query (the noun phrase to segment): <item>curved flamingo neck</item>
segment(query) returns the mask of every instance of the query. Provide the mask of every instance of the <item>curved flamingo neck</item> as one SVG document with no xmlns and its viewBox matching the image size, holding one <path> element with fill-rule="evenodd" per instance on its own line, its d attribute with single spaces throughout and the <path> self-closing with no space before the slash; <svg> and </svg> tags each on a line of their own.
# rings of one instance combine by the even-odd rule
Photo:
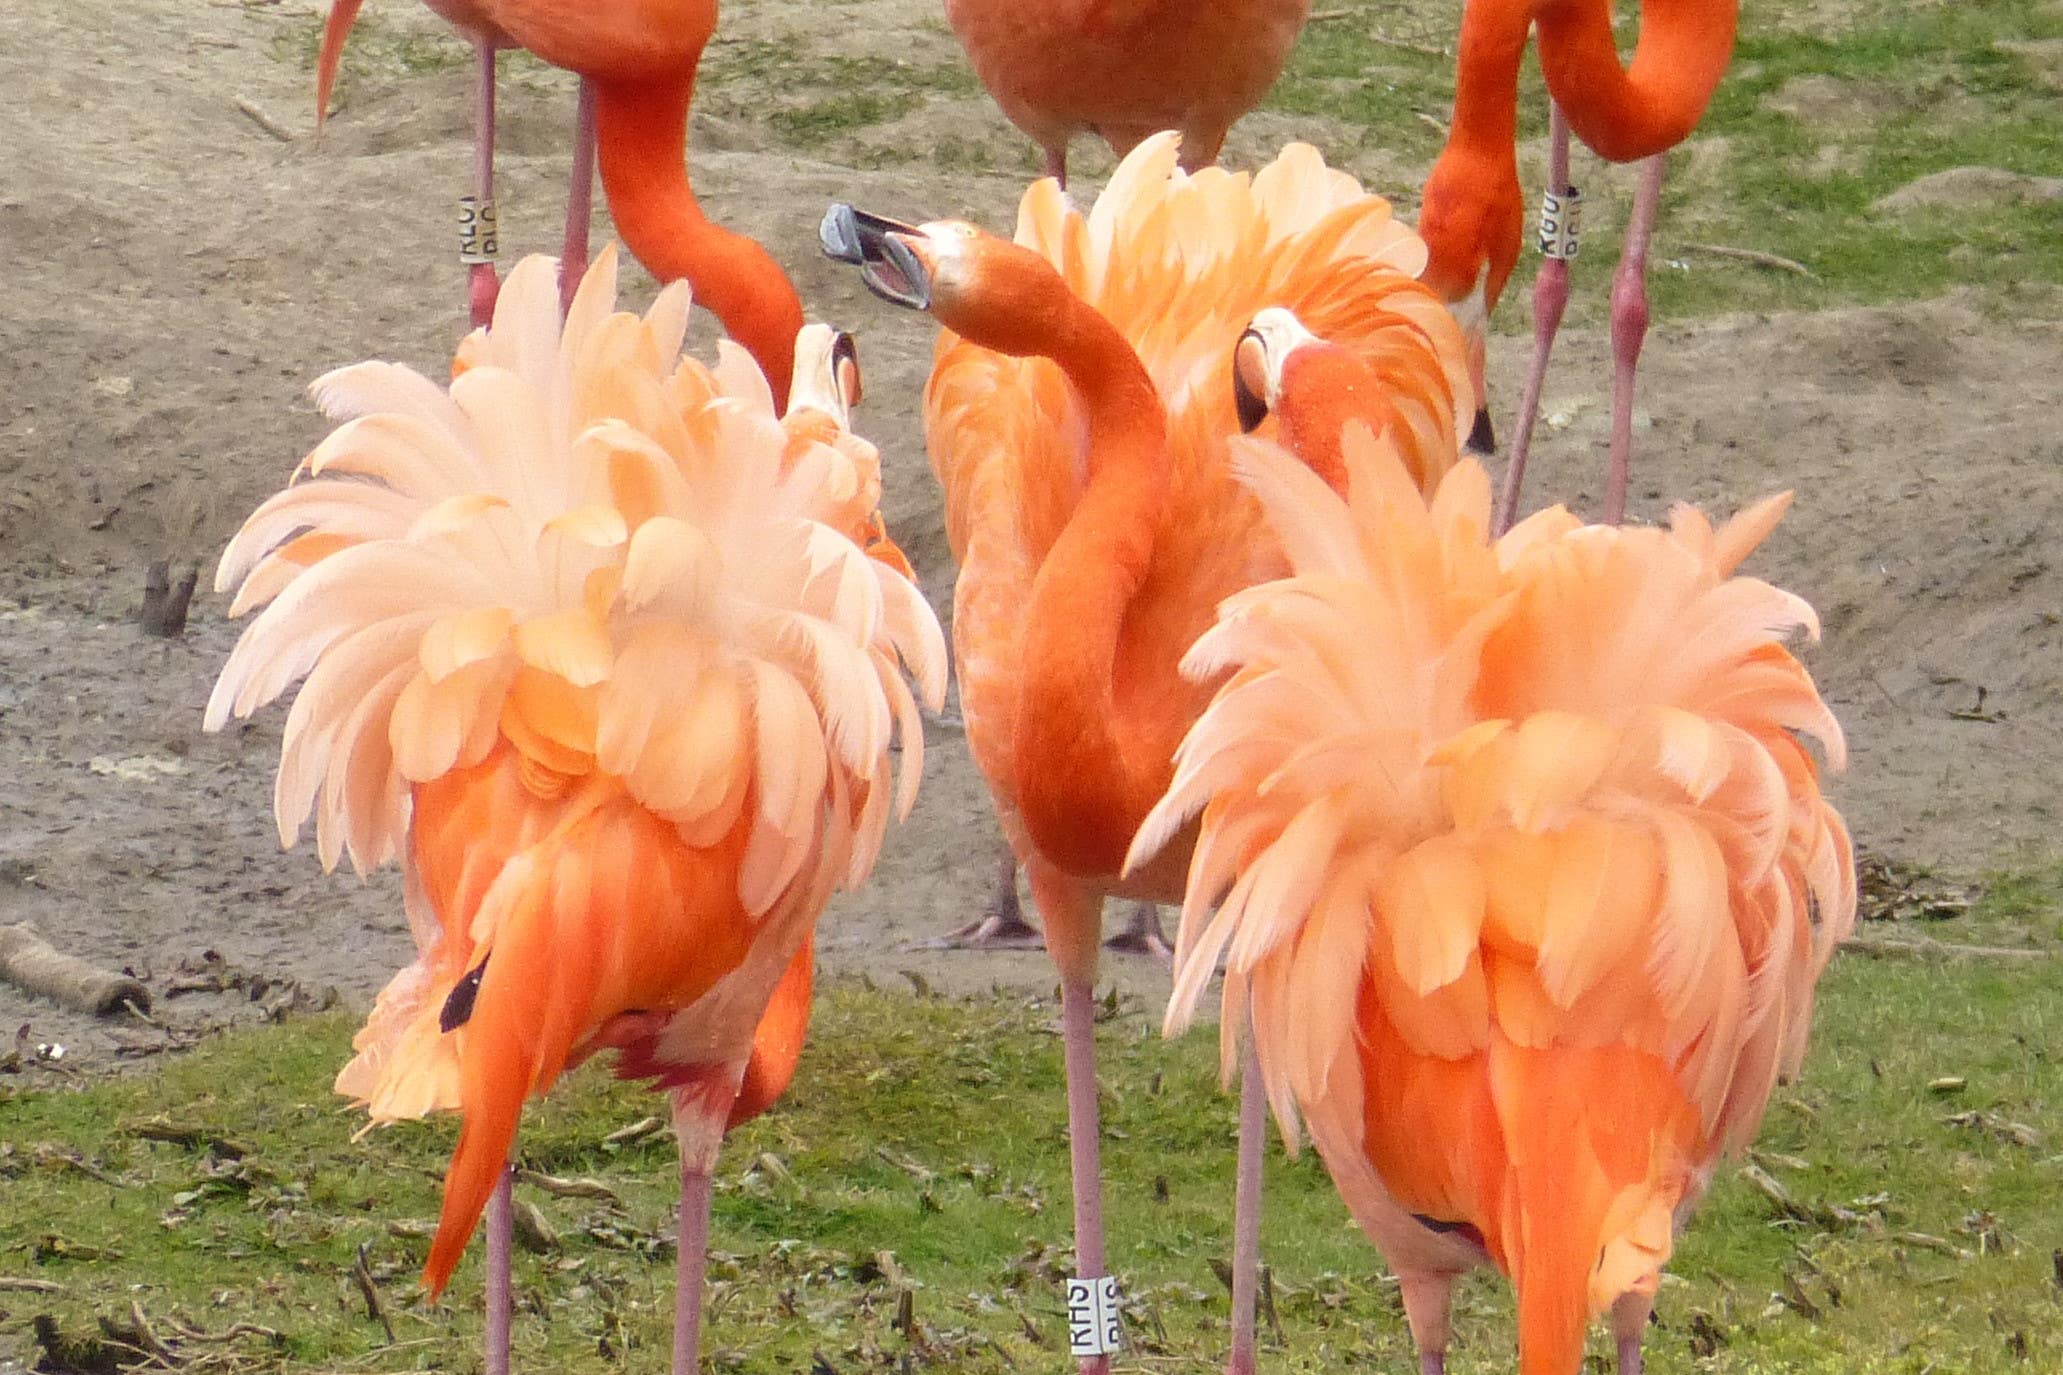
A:
<svg viewBox="0 0 2063 1375">
<path fill-rule="evenodd" d="M 1014 750 L 1019 812 L 1039 852 L 1062 869 L 1081 875 L 1116 874 L 1137 824 L 1169 780 L 1173 761 L 1128 727 L 1118 708 L 1115 686 L 1119 643 L 1130 607 L 1144 584 L 1170 484 L 1165 411 L 1156 387 L 1122 333 L 1053 278 L 1054 299 L 1013 306 L 1013 352 L 1049 357 L 1074 386 L 1087 417 L 1087 482 L 1065 526 L 1040 563 L 1025 613 Z"/>
<path fill-rule="evenodd" d="M 1347 495 L 1349 479 L 1341 443 L 1348 423 L 1358 420 L 1379 436 L 1394 420 L 1393 409 L 1377 377 L 1362 359 L 1335 344 L 1315 343 L 1296 348 L 1284 361 L 1282 383 L 1275 409 L 1284 446 L 1342 497 Z M 1411 475 L 1416 482 L 1423 476 L 1414 470 Z"/>
<path fill-rule="evenodd" d="M 1632 161 L 1665 151 L 1685 139 L 1700 120 L 1731 58 L 1738 20 L 1738 0 L 1643 0 L 1640 35 L 1630 64 L 1622 69 L 1611 26 L 1611 5 L 1598 1 L 1541 3 L 1537 18 L 1541 68 L 1551 93 L 1565 112 L 1574 133 L 1597 154 L 1611 161 Z"/>
<path fill-rule="evenodd" d="M 639 81 L 594 79 L 596 124 L 601 177 L 615 224 L 633 254 L 662 282 L 686 278 L 698 303 L 708 307 L 760 365 L 772 386 L 777 407 L 785 407 L 792 375 L 795 337 L 803 325 L 803 310 L 794 286 L 766 250 L 752 239 L 715 225 L 703 214 L 687 176 L 685 160 L 688 114 L 694 90 L 693 70 L 684 75 Z"/>
<path fill-rule="evenodd" d="M 1454 109 L 1448 139 L 1427 181 L 1419 227 L 1430 254 L 1422 280 L 1451 305 L 1483 287 L 1487 305 L 1494 305 L 1518 258 L 1522 219 L 1515 146 L 1517 85 L 1536 0 L 1469 0 L 1464 10 L 1458 45 Z"/>
</svg>

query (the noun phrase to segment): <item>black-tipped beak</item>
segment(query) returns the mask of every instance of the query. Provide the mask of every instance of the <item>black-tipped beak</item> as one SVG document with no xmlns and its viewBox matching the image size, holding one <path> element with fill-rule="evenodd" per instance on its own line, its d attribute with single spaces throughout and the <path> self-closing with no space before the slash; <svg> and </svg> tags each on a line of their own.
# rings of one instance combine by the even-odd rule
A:
<svg viewBox="0 0 2063 1375">
<path fill-rule="evenodd" d="M 1250 329 L 1243 334 L 1235 347 L 1233 373 L 1233 393 L 1236 415 L 1242 433 L 1251 433 L 1267 419 L 1269 408 L 1265 398 L 1254 391 L 1247 378 L 1247 368 L 1241 365 L 1241 357 L 1250 347 L 1265 349 L 1265 342 L 1257 331 Z"/>
<path fill-rule="evenodd" d="M 833 371 L 839 390 L 848 407 L 855 407 L 861 402 L 862 386 L 856 338 L 851 332 L 839 331 L 834 336 L 831 358 Z"/>
<path fill-rule="evenodd" d="M 820 226 L 820 244 L 825 254 L 834 260 L 861 266 L 863 280 L 873 293 L 892 304 L 925 311 L 930 307 L 930 276 L 904 236 L 916 236 L 920 232 L 915 226 L 857 210 L 848 204 L 836 203 L 830 207 Z"/>
<path fill-rule="evenodd" d="M 1479 407 L 1466 444 L 1469 452 L 1482 456 L 1494 456 L 1497 451 L 1496 439 L 1488 407 Z"/>
</svg>

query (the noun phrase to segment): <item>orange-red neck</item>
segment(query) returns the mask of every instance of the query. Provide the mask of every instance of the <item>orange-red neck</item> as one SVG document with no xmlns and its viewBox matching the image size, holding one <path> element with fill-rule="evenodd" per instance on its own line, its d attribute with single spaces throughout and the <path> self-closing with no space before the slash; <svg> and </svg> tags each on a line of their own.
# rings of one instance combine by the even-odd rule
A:
<svg viewBox="0 0 2063 1375">
<path fill-rule="evenodd" d="M 686 278 L 698 302 L 715 313 L 732 336 L 756 358 L 772 385 L 777 406 L 785 406 L 792 374 L 795 337 L 804 324 L 800 299 L 784 272 L 758 242 L 709 222 L 694 196 L 685 166 L 687 125 L 694 84 L 693 69 L 681 76 L 644 81 L 594 80 L 600 172 L 613 218 L 629 249 L 662 282 Z"/>
<path fill-rule="evenodd" d="M 1054 864 L 1077 874 L 1115 874 L 1139 821 L 1168 782 L 1173 762 L 1127 732 L 1113 692 L 1118 645 L 1129 610 L 1146 577 L 1170 482 L 1164 408 L 1153 383 L 1126 340 L 1101 314 L 1069 294 L 1047 315 L 1052 330 L 1037 350 L 1058 364 L 1077 392 L 1087 414 L 1089 455 L 1086 488 L 1035 577 L 1026 616 L 1015 747 L 1020 812 L 1036 846 Z"/>
<path fill-rule="evenodd" d="M 1284 445 L 1343 498 L 1348 492 L 1348 475 L 1342 451 L 1342 435 L 1347 424 L 1358 420 L 1378 435 L 1393 422 L 1394 411 L 1381 384 L 1367 363 L 1345 348 L 1322 342 L 1299 346 L 1284 359 L 1281 386 L 1275 409 Z M 1414 482 L 1423 476 L 1413 472 Z"/>
<path fill-rule="evenodd" d="M 1515 156 L 1517 80 L 1531 23 L 1534 0 L 1468 0 L 1459 37 L 1454 112 L 1448 140 L 1426 183 L 1418 229 L 1428 246 L 1429 260 L 1421 279 L 1447 302 L 1459 302 L 1481 286 L 1486 306 L 1494 306 L 1518 259 L 1524 213 Z"/>
<path fill-rule="evenodd" d="M 1553 0 L 1540 4 L 1537 18 L 1541 67 L 1551 93 L 1563 109 L 1576 136 L 1600 156 L 1613 161 L 1631 161 L 1665 151 L 1687 138 L 1705 111 L 1732 55 L 1738 16 L 1738 0 L 1643 0 L 1640 35 L 1629 67 L 1621 68 L 1611 25 L 1611 6 L 1599 0 Z"/>
</svg>

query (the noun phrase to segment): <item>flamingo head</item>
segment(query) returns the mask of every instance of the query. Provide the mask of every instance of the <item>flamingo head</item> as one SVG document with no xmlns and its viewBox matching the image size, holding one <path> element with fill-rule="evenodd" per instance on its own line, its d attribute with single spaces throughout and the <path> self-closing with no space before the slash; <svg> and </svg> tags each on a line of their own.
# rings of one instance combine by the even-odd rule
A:
<svg viewBox="0 0 2063 1375">
<path fill-rule="evenodd" d="M 1276 407 L 1282 395 L 1291 355 L 1310 344 L 1329 348 L 1287 308 L 1269 307 L 1256 315 L 1235 346 L 1233 361 L 1233 389 L 1236 412 L 1242 432 L 1253 432 Z"/>
<path fill-rule="evenodd" d="M 821 323 L 812 323 L 799 332 L 796 340 L 794 374 L 787 412 L 791 416 L 803 410 L 815 410 L 836 420 L 840 428 L 850 429 L 852 413 L 863 396 L 856 341 L 852 334 Z"/>
<path fill-rule="evenodd" d="M 1423 191 L 1418 231 L 1429 253 L 1421 279 L 1450 305 L 1463 329 L 1471 378 L 1480 404 L 1468 447 L 1479 453 L 1494 453 L 1495 445 L 1485 402 L 1484 375 L 1487 324 L 1516 266 L 1523 236 L 1525 213 L 1515 164 L 1507 147 L 1499 158 L 1486 159 L 1451 145 L 1434 166 Z"/>
<path fill-rule="evenodd" d="M 928 312 L 949 329 L 979 345 L 1018 357 L 1041 353 L 1048 347 L 1056 326 L 1054 311 L 1074 299 L 1053 266 L 1033 251 L 961 221 L 935 221 L 918 227 L 835 203 L 819 228 L 822 250 L 832 259 L 860 266 L 863 281 L 873 293 L 891 304 Z"/>
</svg>

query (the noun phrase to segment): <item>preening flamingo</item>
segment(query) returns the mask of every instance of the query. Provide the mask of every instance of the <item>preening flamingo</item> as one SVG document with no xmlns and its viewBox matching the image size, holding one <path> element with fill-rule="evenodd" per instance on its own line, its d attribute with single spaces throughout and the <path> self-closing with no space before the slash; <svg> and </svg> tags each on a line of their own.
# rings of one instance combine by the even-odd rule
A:
<svg viewBox="0 0 2063 1375">
<path fill-rule="evenodd" d="M 613 312 L 616 255 L 606 249 L 586 275 L 562 328 L 551 259 L 525 259 L 502 286 L 493 324 L 462 344 L 448 393 L 404 367 L 371 362 L 328 374 L 314 392 L 341 424 L 231 541 L 217 576 L 238 614 L 264 607 L 240 639 L 208 703 L 209 729 L 259 709 L 306 675 L 287 721 L 275 800 L 282 842 L 291 845 L 311 810 L 324 865 L 402 863 L 420 958 L 384 990 L 337 1085 L 383 1122 L 455 1107 L 464 1117 L 424 1278 L 441 1292 L 504 1168 L 524 1101 L 593 1049 L 620 1049 L 619 1070 L 670 1088 L 684 1181 L 675 1370 L 693 1375 L 710 1165 L 727 1116 L 779 1091 L 799 1046 L 811 927 L 833 889 L 865 879 L 891 812 L 891 739 L 903 743 L 896 789 L 906 811 L 921 770 L 922 731 L 904 667 L 934 707 L 944 695 L 944 641 L 927 605 L 880 537 L 877 455 L 814 405 L 779 420 L 761 370 L 732 344 L 715 370 L 678 357 L 690 310 L 686 286 L 668 287 L 644 317 Z M 828 333 L 819 347 L 834 377 L 850 369 Z"/>
<path fill-rule="evenodd" d="M 1838 768 L 1843 735 L 1784 637 L 1818 627 L 1802 600 L 1734 570 L 1777 524 L 1788 498 L 1765 500 L 1716 530 L 1694 509 L 1678 507 L 1667 529 L 1584 525 L 1557 506 L 1492 541 L 1490 480 L 1472 458 L 1448 473 L 1428 506 L 1389 441 L 1355 424 L 1340 443 L 1344 497 L 1278 447 L 1243 441 L 1234 462 L 1282 537 L 1294 575 L 1233 596 L 1184 661 L 1192 681 L 1224 683 L 1181 747 L 1175 781 L 1140 831 L 1128 862 L 1157 865 L 1196 828 L 1167 1030 L 1186 1027 L 1222 955 L 1226 1038 L 1248 1017 L 1274 1114 L 1291 1145 L 1304 1122 L 1349 1208 L 1397 1273 L 1425 1373 L 1443 1370 L 1452 1280 L 1478 1264 L 1495 1264 L 1516 1283 L 1522 1375 L 1578 1375 L 1588 1318 L 1610 1311 L 1622 1373 L 1640 1371 L 1640 1339 L 1672 1241 L 1723 1155 L 1751 1140 L 1778 1076 L 1799 1066 L 1817 977 L 1855 918 L 1850 843 L 1800 736 L 1812 736 Z"/>
<path fill-rule="evenodd" d="M 1662 0 L 1642 4 L 1640 37 L 1628 66 L 1619 65 L 1609 0 L 1466 0 L 1459 43 L 1454 117 L 1447 142 L 1426 183 L 1419 226 L 1431 253 L 1426 280 L 1458 309 L 1470 334 L 1479 392 L 1486 324 L 1517 262 L 1525 219 L 1515 157 L 1517 81 L 1529 29 L 1537 32 L 1540 64 L 1551 96 L 1549 192 L 1566 217 L 1575 195 L 1567 180 L 1570 130 L 1600 156 L 1615 162 L 1643 160 L 1610 303 L 1614 366 L 1610 464 L 1602 515 L 1615 524 L 1624 512 L 1630 457 L 1634 375 L 1648 320 L 1645 280 L 1647 253 L 1665 169 L 1663 155 L 1689 135 L 1702 116 L 1732 56 L 1739 0 Z M 1544 260 L 1534 288 L 1535 341 L 1500 502 L 1499 529 L 1514 520 L 1549 354 L 1568 295 L 1568 259 L 1575 251 L 1574 226 L 1541 234 Z M 1487 408 L 1478 417 L 1473 448 L 1493 448 Z"/>
<path fill-rule="evenodd" d="M 1181 891 L 1182 846 L 1175 844 L 1154 868 L 1120 877 L 1125 846 L 1169 780 L 1174 747 L 1208 699 L 1208 685 L 1184 681 L 1176 667 L 1223 597 L 1283 570 L 1281 550 L 1251 496 L 1233 481 L 1225 459 L 1238 411 L 1222 361 L 1259 308 L 1290 304 L 1375 365 L 1409 444 L 1450 454 L 1469 395 L 1459 333 L 1449 314 L 1417 280 L 1424 249 L 1383 202 L 1297 144 L 1256 175 L 1178 171 L 1175 135 L 1151 138 L 1126 157 L 1086 218 L 1048 178 L 1023 196 L 1015 244 L 954 221 L 911 227 L 835 205 L 823 225 L 827 253 L 862 266 L 869 287 L 896 304 L 930 311 L 944 326 L 926 396 L 927 445 L 945 492 L 948 536 L 960 566 L 953 621 L 960 689 L 970 746 L 1029 879 L 1061 978 L 1078 1269 L 1092 1290 L 1107 1276 L 1101 1214 L 1092 994 L 1105 896 L 1174 900 Z M 1243 1208 L 1236 1228 L 1233 1370 L 1251 1371 L 1257 1209 Z M 1257 1204 L 1261 1120 L 1250 1074 L 1241 1143 L 1241 1200 Z M 1084 1370 L 1107 1370 L 1108 1352 L 1083 1342 Z"/>
<path fill-rule="evenodd" d="M 1050 0 L 1032 5 L 1019 0 L 944 0 L 947 18 L 979 77 L 1010 121 L 1043 150 L 1045 174 L 1065 184 L 1067 147 L 1074 134 L 1092 130 L 1122 158 L 1152 133 L 1171 128 L 1182 135 L 1182 165 L 1191 171 L 1213 163 L 1232 124 L 1254 107 L 1279 77 L 1305 21 L 1310 0 Z"/>
<path fill-rule="evenodd" d="M 432 7 L 475 37 L 482 55 L 482 168 L 491 168 L 493 46 L 518 46 L 582 78 L 582 122 L 575 155 L 586 146 L 591 119 L 603 186 L 617 230 L 632 253 L 660 281 L 688 280 L 698 303 L 712 311 L 765 370 L 778 404 L 785 404 L 792 374 L 794 343 L 804 323 L 799 297 L 784 273 L 759 243 L 710 222 L 694 195 L 685 164 L 689 114 L 699 62 L 717 22 L 717 0 L 430 0 Z M 362 0 L 334 0 L 324 48 L 338 51 Z M 575 200 L 582 195 L 582 175 L 576 167 Z"/>
</svg>

